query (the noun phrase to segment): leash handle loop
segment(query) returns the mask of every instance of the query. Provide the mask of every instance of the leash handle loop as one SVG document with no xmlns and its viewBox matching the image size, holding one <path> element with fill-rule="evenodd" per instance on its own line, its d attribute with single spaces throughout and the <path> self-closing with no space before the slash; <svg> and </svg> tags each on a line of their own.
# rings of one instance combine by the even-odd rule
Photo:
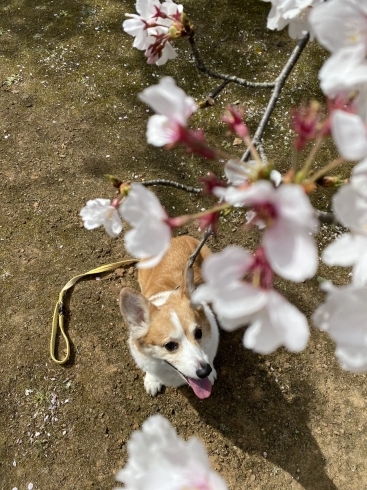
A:
<svg viewBox="0 0 367 490">
<path fill-rule="evenodd" d="M 100 274 L 106 272 L 112 271 L 124 265 L 138 262 L 138 259 L 128 259 L 122 261 L 106 264 L 82 274 L 80 274 L 74 277 L 64 286 L 59 295 L 58 301 L 55 306 L 53 317 L 50 344 L 50 356 L 55 363 L 61 365 L 66 363 L 70 357 L 70 342 L 68 337 L 65 332 L 64 325 L 64 321 L 67 311 L 64 301 L 66 292 L 78 282 L 82 278 L 91 275 Z M 56 341 L 58 330 L 59 329 L 64 340 L 66 351 L 65 355 L 62 359 L 58 359 L 55 351 L 56 349 Z"/>
</svg>

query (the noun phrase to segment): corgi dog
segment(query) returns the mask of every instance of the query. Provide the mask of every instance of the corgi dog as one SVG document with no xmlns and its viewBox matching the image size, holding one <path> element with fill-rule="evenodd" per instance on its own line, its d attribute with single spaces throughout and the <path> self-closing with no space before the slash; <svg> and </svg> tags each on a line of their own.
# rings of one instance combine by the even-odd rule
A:
<svg viewBox="0 0 367 490">
<path fill-rule="evenodd" d="M 190 294 L 202 281 L 200 270 L 201 263 L 211 253 L 208 247 L 204 245 L 196 259 L 192 268 L 188 270 L 187 265 L 190 255 L 194 253 L 199 243 L 195 238 L 188 236 L 182 236 L 172 239 L 170 248 L 158 265 L 152 268 L 139 268 L 138 277 L 141 293 L 125 286 L 120 293 L 120 308 L 122 316 L 130 331 L 129 344 L 132 355 L 140 369 L 145 371 L 144 386 L 148 394 L 155 396 L 161 389 L 163 385 L 176 387 L 187 383 L 198 397 L 202 399 L 209 397 L 216 375 L 213 361 L 217 351 L 219 339 L 219 332 L 217 323 L 213 313 L 207 304 L 193 306 L 190 301 Z"/>
</svg>

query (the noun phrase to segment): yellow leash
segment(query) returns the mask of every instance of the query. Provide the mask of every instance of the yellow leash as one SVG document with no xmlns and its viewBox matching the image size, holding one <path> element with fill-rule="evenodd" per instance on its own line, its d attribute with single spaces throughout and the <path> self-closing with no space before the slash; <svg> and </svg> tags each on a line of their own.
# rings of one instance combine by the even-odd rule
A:
<svg viewBox="0 0 367 490">
<path fill-rule="evenodd" d="M 103 265 L 97 268 L 76 276 L 71 279 L 63 288 L 60 293 L 54 310 L 50 346 L 50 353 L 52 360 L 56 363 L 61 365 L 67 362 L 70 356 L 70 343 L 64 329 L 64 317 L 66 314 L 66 307 L 63 301 L 67 291 L 77 283 L 80 279 L 89 275 L 98 274 L 114 270 L 124 265 L 138 262 L 140 260 L 134 259 L 128 259 L 122 261 Z M 66 356 L 62 359 L 57 359 L 55 352 L 55 347 L 58 328 L 60 328 L 61 334 L 64 339 L 66 346 Z"/>
</svg>

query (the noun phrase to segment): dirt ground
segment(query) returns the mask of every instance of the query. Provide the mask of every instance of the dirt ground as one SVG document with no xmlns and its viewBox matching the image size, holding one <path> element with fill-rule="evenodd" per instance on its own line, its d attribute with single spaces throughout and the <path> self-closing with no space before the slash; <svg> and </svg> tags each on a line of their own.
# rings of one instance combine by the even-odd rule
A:
<svg viewBox="0 0 367 490">
<path fill-rule="evenodd" d="M 139 91 L 165 75 L 173 75 L 181 86 L 200 101 L 218 84 L 197 72 L 185 42 L 179 44 L 179 59 L 161 68 L 146 66 L 142 53 L 132 49 L 132 39 L 120 29 L 125 13 L 134 13 L 133 0 L 0 0 L 0 299 L 0 489 L 66 489 L 113 489 L 115 472 L 127 462 L 126 444 L 132 431 L 139 428 L 147 417 L 158 412 L 167 417 L 184 439 L 196 434 L 206 445 L 213 467 L 227 480 L 230 489 L 367 490 L 366 376 L 342 372 L 334 356 L 332 342 L 313 327 L 309 347 L 298 356 L 281 349 L 269 356 L 259 356 L 242 348 L 242 330 L 232 334 L 223 332 L 215 364 L 219 375 L 210 398 L 200 402 L 189 388 L 167 389 L 154 399 L 144 392 L 142 372 L 136 368 L 127 348 L 127 332 L 120 318 L 116 300 L 122 285 L 137 287 L 135 269 L 120 270 L 98 281 L 92 280 L 76 285 L 71 299 L 68 331 L 72 344 L 72 358 L 66 366 L 54 365 L 48 354 L 53 309 L 61 288 L 72 276 L 126 256 L 122 238 L 112 239 L 102 230 L 88 231 L 81 226 L 79 212 L 88 199 L 115 195 L 103 175 L 109 172 L 127 180 L 166 178 L 196 186 L 199 177 L 214 168 L 207 162 L 178 150 L 169 152 L 146 145 L 144 133 L 150 110 L 136 99 Z M 286 33 L 267 32 L 265 28 L 269 4 L 254 0 L 183 0 L 184 8 L 196 26 L 198 43 L 204 59 L 214 68 L 260 82 L 275 78 L 294 45 Z M 264 139 L 268 156 L 282 172 L 290 166 L 292 138 L 289 128 L 289 107 L 313 96 L 322 100 L 317 87 L 317 72 L 327 53 L 310 43 L 288 82 Z M 209 141 L 240 156 L 244 148 L 235 146 L 218 119 L 226 103 L 239 101 L 247 106 L 247 123 L 255 130 L 270 91 L 227 87 L 216 104 L 194 116 L 192 127 L 206 127 Z M 297 285 L 278 280 L 279 289 L 309 317 L 323 297 L 316 279 Z M 215 239 L 208 244 L 217 252 L 230 242 L 254 248 L 259 236 L 241 229 L 241 217 L 236 213 L 227 217 Z M 203 200 L 169 188 L 155 189 L 171 216 L 203 207 Z M 348 280 L 348 273 L 320 266 L 319 274 L 340 284 Z M 319 236 L 320 250 L 341 230 L 323 227 Z M 328 198 L 321 193 L 314 195 L 314 204 L 320 209 L 328 210 Z M 325 163 L 335 152 L 332 145 L 321 153 L 317 163 Z M 194 225 L 182 231 L 200 237 Z"/>
</svg>

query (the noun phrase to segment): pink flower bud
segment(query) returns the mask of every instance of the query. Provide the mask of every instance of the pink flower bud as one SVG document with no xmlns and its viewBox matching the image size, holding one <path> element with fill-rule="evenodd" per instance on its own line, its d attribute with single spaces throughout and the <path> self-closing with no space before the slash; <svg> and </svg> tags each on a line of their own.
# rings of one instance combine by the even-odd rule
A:
<svg viewBox="0 0 367 490">
<path fill-rule="evenodd" d="M 315 102 L 311 102 L 310 106 L 303 106 L 296 108 L 292 110 L 292 126 L 297 135 L 295 142 L 296 151 L 300 151 L 304 149 L 308 141 L 315 138 L 316 134 L 317 126 L 319 122 L 319 105 Z"/>
<path fill-rule="evenodd" d="M 228 114 L 223 116 L 222 121 L 226 123 L 229 127 L 230 131 L 236 134 L 243 139 L 249 136 L 249 131 L 247 125 L 243 122 L 244 108 L 237 108 L 234 106 L 228 106 L 227 108 Z"/>
</svg>

